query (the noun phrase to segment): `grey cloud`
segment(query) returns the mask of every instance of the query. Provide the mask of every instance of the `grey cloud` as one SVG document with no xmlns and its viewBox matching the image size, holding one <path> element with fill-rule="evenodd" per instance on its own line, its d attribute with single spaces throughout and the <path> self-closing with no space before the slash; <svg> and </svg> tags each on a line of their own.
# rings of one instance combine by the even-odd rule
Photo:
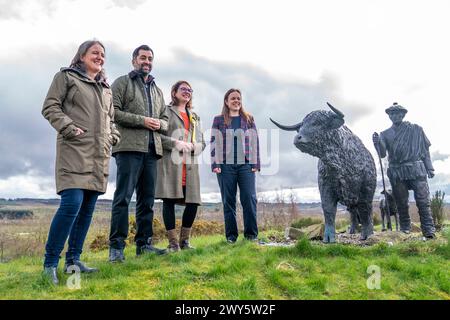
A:
<svg viewBox="0 0 450 320">
<path fill-rule="evenodd" d="M 449 201 L 450 191 L 450 174 L 443 174 L 437 173 L 434 178 L 428 180 L 429 184 L 431 198 L 435 193 L 435 192 L 439 190 L 446 193 L 446 200 Z"/>
<path fill-rule="evenodd" d="M 305 115 L 314 110 L 327 108 L 326 102 L 329 101 L 344 112 L 349 126 L 361 117 L 368 113 L 369 108 L 349 103 L 339 98 L 337 80 L 326 74 L 319 83 L 284 81 L 277 79 L 264 70 L 248 64 L 238 63 L 217 62 L 209 59 L 193 55 L 186 50 L 174 50 L 174 58 L 167 62 L 155 52 L 155 59 L 153 71 L 159 85 L 165 93 L 165 98 L 169 98 L 171 84 L 181 79 L 189 81 L 194 88 L 194 106 L 196 111 L 201 117 L 204 130 L 211 128 L 213 117 L 221 112 L 224 94 L 230 87 L 240 88 L 243 94 L 243 104 L 254 116 L 259 130 L 264 129 L 276 129 L 274 125 L 269 121 L 269 117 L 275 118 L 281 122 L 290 123 L 300 121 Z M 279 159 L 279 169 L 276 175 L 258 175 L 258 191 L 272 190 L 278 187 L 291 187 L 295 188 L 317 186 L 317 159 L 302 153 L 293 146 L 294 132 L 280 132 L 279 153 L 274 157 Z M 109 55 L 108 70 L 116 76 L 117 69 L 120 64 L 123 68 L 122 73 L 130 67 L 130 52 Z M 210 172 L 209 164 L 201 165 L 202 192 L 218 192 L 216 177 Z M 114 69 L 110 65 L 115 65 Z"/>
<path fill-rule="evenodd" d="M 12 19 L 23 20 L 25 17 L 23 12 L 27 5 L 32 2 L 42 8 L 44 13 L 51 16 L 55 9 L 56 4 L 59 1 L 55 0 L 41 0 L 37 1 L 29 0 L 16 0 L 12 1 L 8 0 L 0 0 L 0 9 L 1 7 L 0 15 L 0 19 L 7 20 Z"/>
<path fill-rule="evenodd" d="M 0 8 L 3 8 L 0 12 L 0 19 L 6 19 L 4 20 L 11 19 L 19 19 L 21 16 L 20 10 L 21 6 L 25 3 L 26 0 L 18 0 L 14 1 L 6 0 L 0 0 Z"/>
<path fill-rule="evenodd" d="M 449 158 L 450 156 L 450 154 L 445 154 L 438 152 L 440 151 L 436 151 L 431 154 L 431 159 L 434 161 L 443 161 Z"/>
<path fill-rule="evenodd" d="M 193 55 L 187 51 L 175 50 L 174 59 L 166 60 L 156 52 L 153 73 L 167 100 L 170 95 L 170 86 L 180 79 L 188 80 L 194 88 L 194 109 L 201 117 L 204 130 L 211 128 L 213 117 L 221 112 L 224 94 L 231 86 L 242 89 L 244 106 L 254 115 L 258 129 L 276 129 L 268 117 L 274 118 L 281 123 L 290 124 L 300 121 L 305 115 L 314 110 L 325 109 L 327 100 L 344 112 L 348 126 L 370 112 L 370 108 L 345 101 L 339 97 L 339 83 L 329 75 L 325 75 L 321 81 L 316 83 L 285 81 L 276 78 L 262 69 L 248 64 L 220 62 Z M 75 52 L 77 46 L 60 48 L 57 52 L 46 48 L 34 49 L 34 53 L 30 59 L 13 61 L 0 61 L 0 104 L 2 108 L 2 116 L 0 120 L 0 132 L 2 139 L 0 146 L 0 179 L 22 174 L 31 170 L 45 176 L 53 176 L 55 151 L 55 132 L 41 115 L 41 107 L 52 78 L 61 66 L 67 66 Z M 317 159 L 302 153 L 293 146 L 294 132 L 280 132 L 279 150 L 271 160 L 279 159 L 279 171 L 274 175 L 258 175 L 258 191 L 273 190 L 277 188 L 296 188 L 317 186 Z M 128 73 L 131 68 L 131 49 L 126 51 L 115 43 L 105 43 L 107 58 L 105 67 L 111 83 L 119 76 Z M 202 192 L 219 192 L 217 182 L 208 164 L 202 164 L 201 169 Z M 115 180 L 115 164 L 112 160 L 110 175 L 111 182 Z"/>
<path fill-rule="evenodd" d="M 31 3 L 41 9 L 43 14 L 47 16 L 52 16 L 56 10 L 56 7 L 62 4 L 63 0 L 12 0 L 0 0 L 0 20 L 9 20 L 13 19 L 18 20 L 32 19 L 36 16 L 33 14 L 30 15 L 26 10 Z M 127 8 L 134 10 L 147 1 L 145 0 L 112 0 L 104 5 L 105 9 L 108 9 L 112 7 Z M 64 0 L 66 2 L 71 2 L 78 1 L 80 0 Z"/>
<path fill-rule="evenodd" d="M 0 120 L 0 133 L 1 137 L 0 154 L 0 179 L 26 173 L 31 171 L 39 175 L 52 175 L 55 155 L 54 131 L 41 115 L 42 104 L 53 76 L 60 66 L 67 65 L 60 53 L 40 48 L 36 48 L 33 55 L 30 55 L 25 63 L 12 60 L 0 62 L 2 72 L 0 76 L 0 104 L 2 108 L 2 116 Z M 17 61 L 21 61 L 19 56 Z"/>
<path fill-rule="evenodd" d="M 115 6 L 122 7 L 126 7 L 131 9 L 135 9 L 145 2 L 145 0 L 112 0 L 112 2 Z"/>
</svg>

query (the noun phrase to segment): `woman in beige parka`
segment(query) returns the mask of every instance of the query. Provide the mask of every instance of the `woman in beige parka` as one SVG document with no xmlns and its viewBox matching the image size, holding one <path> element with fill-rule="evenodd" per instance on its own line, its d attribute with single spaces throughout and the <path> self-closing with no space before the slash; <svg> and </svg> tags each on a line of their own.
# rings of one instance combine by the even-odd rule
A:
<svg viewBox="0 0 450 320">
<path fill-rule="evenodd" d="M 111 90 L 106 81 L 103 66 L 105 59 L 105 49 L 102 43 L 96 40 L 91 40 L 81 44 L 69 68 L 64 68 L 55 75 L 43 105 L 42 114 L 57 132 L 56 147 L 56 163 L 55 167 L 56 191 L 61 197 L 60 205 L 51 223 L 46 248 L 44 263 L 44 273 L 54 284 L 58 284 L 57 268 L 60 255 L 68 238 L 68 248 L 64 272 L 94 272 L 98 269 L 86 267 L 80 260 L 84 241 L 90 225 L 93 213 L 98 196 L 106 192 L 109 170 L 109 163 L 112 145 L 118 142 L 120 135 L 113 125 L 114 115 Z"/>
</svg>

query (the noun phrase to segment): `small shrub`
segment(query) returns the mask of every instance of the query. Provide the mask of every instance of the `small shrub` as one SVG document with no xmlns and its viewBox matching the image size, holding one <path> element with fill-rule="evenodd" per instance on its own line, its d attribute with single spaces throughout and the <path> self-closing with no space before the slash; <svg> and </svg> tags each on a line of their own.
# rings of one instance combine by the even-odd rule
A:
<svg viewBox="0 0 450 320">
<path fill-rule="evenodd" d="M 341 219 L 336 219 L 335 226 L 336 230 L 341 230 L 345 228 L 346 229 L 351 223 L 349 218 L 339 218 Z"/>
<path fill-rule="evenodd" d="M 303 237 L 302 238 L 298 240 L 295 246 L 295 251 L 301 256 L 303 256 L 310 257 L 315 255 L 315 251 L 314 248 L 311 243 L 307 238 Z"/>
<path fill-rule="evenodd" d="M 92 251 L 99 251 L 107 249 L 109 246 L 109 240 L 107 235 L 105 234 L 97 234 L 96 236 L 89 246 Z"/>
<path fill-rule="evenodd" d="M 20 210 L 4 209 L 0 209 L 0 219 L 8 219 L 12 220 L 25 219 L 29 219 L 33 217 L 34 216 L 33 211 L 29 210 Z"/>
<path fill-rule="evenodd" d="M 322 222 L 322 220 L 318 218 L 314 218 L 308 217 L 306 218 L 301 218 L 295 221 L 291 224 L 292 227 L 300 229 L 306 227 L 316 224 L 321 224 Z"/>
<path fill-rule="evenodd" d="M 195 237 L 196 236 L 218 234 L 222 234 L 224 229 L 223 224 L 215 221 L 196 220 L 192 228 L 191 236 Z M 90 249 L 94 251 L 106 250 L 109 246 L 109 238 L 107 234 L 102 232 L 96 235 L 94 239 L 90 245 Z M 166 239 L 166 230 L 163 223 L 159 219 L 155 218 L 153 221 L 153 233 L 152 240 L 156 243 L 165 239 Z M 129 233 L 126 241 L 128 245 L 133 244 L 136 233 L 137 227 L 135 217 L 130 216 L 129 221 Z M 181 225 L 181 220 L 177 218 L 176 223 L 176 229 L 180 231 Z"/>
<path fill-rule="evenodd" d="M 437 191 L 436 191 L 431 200 L 431 207 L 432 215 L 435 226 L 437 230 L 441 230 L 443 226 L 445 220 L 444 205 L 444 200 L 445 194 L 446 193 L 439 190 Z"/>
<path fill-rule="evenodd" d="M 374 226 L 382 224 L 381 223 L 381 217 L 377 214 L 373 214 L 373 224 Z"/>
</svg>

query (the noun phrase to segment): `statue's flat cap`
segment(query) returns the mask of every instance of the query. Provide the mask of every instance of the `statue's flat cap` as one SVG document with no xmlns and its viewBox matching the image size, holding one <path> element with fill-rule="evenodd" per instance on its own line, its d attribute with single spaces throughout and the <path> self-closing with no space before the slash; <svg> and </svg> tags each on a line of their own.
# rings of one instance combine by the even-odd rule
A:
<svg viewBox="0 0 450 320">
<path fill-rule="evenodd" d="M 396 102 L 394 102 L 392 106 L 391 106 L 384 111 L 388 114 L 389 114 L 393 112 L 403 112 L 405 115 L 408 111 L 408 110 L 400 105 Z"/>
</svg>

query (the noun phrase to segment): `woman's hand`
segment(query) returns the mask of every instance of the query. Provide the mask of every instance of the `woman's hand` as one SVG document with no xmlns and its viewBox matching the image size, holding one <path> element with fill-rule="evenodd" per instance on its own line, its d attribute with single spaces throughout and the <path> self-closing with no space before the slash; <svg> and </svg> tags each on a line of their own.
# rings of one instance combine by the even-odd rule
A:
<svg viewBox="0 0 450 320">
<path fill-rule="evenodd" d="M 85 132 L 81 129 L 77 127 L 74 131 L 75 131 L 75 136 L 77 136 L 84 133 Z"/>
<path fill-rule="evenodd" d="M 192 143 L 188 143 L 180 140 L 178 140 L 174 143 L 176 144 L 175 146 L 178 151 L 183 152 L 190 152 L 192 151 L 194 147 Z"/>
<path fill-rule="evenodd" d="M 214 173 L 219 174 L 221 173 L 221 168 L 214 168 L 213 171 Z"/>
</svg>

